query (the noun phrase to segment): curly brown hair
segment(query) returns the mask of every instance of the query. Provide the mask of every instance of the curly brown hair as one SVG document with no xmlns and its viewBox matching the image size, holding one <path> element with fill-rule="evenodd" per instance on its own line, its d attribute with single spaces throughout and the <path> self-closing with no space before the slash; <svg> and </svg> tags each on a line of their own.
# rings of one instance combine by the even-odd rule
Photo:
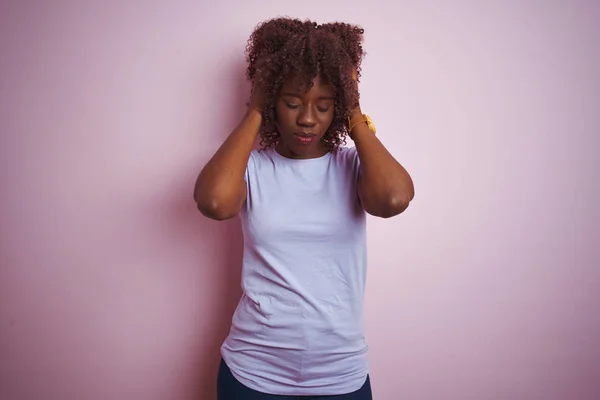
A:
<svg viewBox="0 0 600 400">
<path fill-rule="evenodd" d="M 365 54 L 362 48 L 364 30 L 358 26 L 340 22 L 321 24 L 311 21 L 282 17 L 265 21 L 259 24 L 250 36 L 246 49 L 248 64 L 246 73 L 252 84 L 253 90 L 259 86 L 262 92 L 263 118 L 261 129 L 261 144 L 263 148 L 274 147 L 280 139 L 275 123 L 275 104 L 280 88 L 286 80 L 291 79 L 300 86 L 310 89 L 313 80 L 317 75 L 333 86 L 335 95 L 334 115 L 332 123 L 322 139 L 328 151 L 335 151 L 343 145 L 347 134 L 347 118 L 350 112 L 348 104 L 357 104 L 359 95 L 352 75 L 354 70 L 360 76 L 361 63 Z"/>
</svg>

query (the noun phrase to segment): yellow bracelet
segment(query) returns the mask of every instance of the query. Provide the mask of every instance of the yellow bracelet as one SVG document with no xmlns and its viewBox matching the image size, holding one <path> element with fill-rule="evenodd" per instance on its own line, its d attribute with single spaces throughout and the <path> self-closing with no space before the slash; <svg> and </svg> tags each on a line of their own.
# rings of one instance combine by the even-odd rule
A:
<svg viewBox="0 0 600 400">
<path fill-rule="evenodd" d="M 376 129 L 372 120 L 371 119 L 367 114 L 364 114 L 358 117 L 349 117 L 348 120 L 348 132 L 350 133 L 358 124 L 363 123 L 367 123 L 367 125 L 371 131 L 375 134 L 376 134 Z"/>
</svg>

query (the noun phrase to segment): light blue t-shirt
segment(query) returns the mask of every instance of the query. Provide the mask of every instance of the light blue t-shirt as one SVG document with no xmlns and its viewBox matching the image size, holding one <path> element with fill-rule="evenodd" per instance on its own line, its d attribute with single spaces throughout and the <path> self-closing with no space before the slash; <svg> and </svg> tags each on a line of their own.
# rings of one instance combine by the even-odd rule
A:
<svg viewBox="0 0 600 400">
<path fill-rule="evenodd" d="M 353 392 L 361 388 L 368 374 L 367 351 L 363 323 L 363 302 L 366 279 L 366 215 L 360 204 L 357 192 L 359 161 L 355 148 L 345 148 L 316 159 L 289 159 L 270 149 L 251 153 L 246 171 L 247 201 L 240 214 L 244 237 L 242 280 L 243 295 L 233 317 L 231 330 L 221 349 L 223 358 L 235 377 L 247 387 L 265 393 L 294 396 L 311 395 L 335 395 Z"/>
</svg>

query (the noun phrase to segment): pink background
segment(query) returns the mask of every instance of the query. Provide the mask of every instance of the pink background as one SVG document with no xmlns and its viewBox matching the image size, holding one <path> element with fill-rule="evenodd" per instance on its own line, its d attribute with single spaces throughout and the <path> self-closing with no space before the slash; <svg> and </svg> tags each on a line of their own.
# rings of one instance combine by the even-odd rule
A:
<svg viewBox="0 0 600 400">
<path fill-rule="evenodd" d="M 361 87 L 364 109 L 372 115 L 382 140 L 413 175 L 418 196 L 405 214 L 391 220 L 369 219 L 370 267 L 366 311 L 375 398 L 381 400 L 531 400 L 596 400 L 600 398 L 600 170 L 596 156 L 600 148 L 600 3 L 591 1 L 406 2 L 310 1 L 299 2 L 193 1 L 55 1 L 2 1 L 0 8 L 0 235 L 0 399 L 118 400 L 213 399 L 218 353 L 239 295 L 240 231 L 237 220 L 220 223 L 203 218 L 192 203 L 192 189 L 197 173 L 242 115 L 248 91 L 244 78 L 244 43 L 257 21 L 283 14 L 326 21 L 339 20 L 360 23 L 366 30 L 366 57 Z"/>
</svg>

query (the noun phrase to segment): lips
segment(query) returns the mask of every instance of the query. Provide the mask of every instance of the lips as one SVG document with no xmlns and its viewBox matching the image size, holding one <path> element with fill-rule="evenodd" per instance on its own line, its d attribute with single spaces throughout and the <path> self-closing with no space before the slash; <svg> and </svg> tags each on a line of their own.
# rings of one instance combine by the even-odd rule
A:
<svg viewBox="0 0 600 400">
<path fill-rule="evenodd" d="M 297 132 L 299 133 L 294 133 L 295 138 L 302 144 L 309 144 L 313 141 L 317 134 L 311 133 Z"/>
</svg>

